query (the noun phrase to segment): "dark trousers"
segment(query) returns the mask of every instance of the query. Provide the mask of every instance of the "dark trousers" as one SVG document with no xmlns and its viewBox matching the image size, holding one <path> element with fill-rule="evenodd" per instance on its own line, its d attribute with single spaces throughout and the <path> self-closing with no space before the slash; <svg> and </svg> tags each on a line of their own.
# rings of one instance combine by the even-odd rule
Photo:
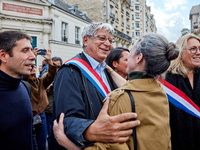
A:
<svg viewBox="0 0 200 150">
<path fill-rule="evenodd" d="M 42 120 L 42 123 L 40 124 L 38 124 L 34 126 L 35 128 L 36 137 L 36 141 L 38 146 L 38 150 L 46 150 L 46 144 L 47 136 L 47 132 L 46 117 L 44 111 L 40 114 L 39 114 Z"/>
<path fill-rule="evenodd" d="M 51 138 L 53 124 L 52 113 L 45 113 L 46 117 L 47 129 L 47 135 L 48 147 L 50 147 L 50 136 Z"/>
</svg>

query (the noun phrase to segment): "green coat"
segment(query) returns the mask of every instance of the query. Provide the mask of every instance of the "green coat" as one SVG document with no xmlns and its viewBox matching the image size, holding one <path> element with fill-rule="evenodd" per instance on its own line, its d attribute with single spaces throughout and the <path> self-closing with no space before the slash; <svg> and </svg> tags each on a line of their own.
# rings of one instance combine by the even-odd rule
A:
<svg viewBox="0 0 200 150">
<path fill-rule="evenodd" d="M 129 81 L 127 81 L 125 85 L 115 90 L 109 94 L 110 98 L 110 101 L 108 114 L 112 116 L 132 111 L 131 102 L 129 96 L 125 90 L 129 90 L 133 96 L 135 103 L 135 107 L 137 115 L 138 115 L 137 120 L 140 120 L 140 125 L 136 127 L 137 141 L 138 150 L 171 150 L 171 136 L 169 122 L 169 106 L 167 96 L 162 86 L 159 82 L 152 78 L 148 78 L 146 79 L 136 79 Z M 115 150 L 134 150 L 133 145 L 133 137 L 132 135 L 126 143 L 96 143 L 92 146 L 85 148 L 85 150 Z"/>
</svg>

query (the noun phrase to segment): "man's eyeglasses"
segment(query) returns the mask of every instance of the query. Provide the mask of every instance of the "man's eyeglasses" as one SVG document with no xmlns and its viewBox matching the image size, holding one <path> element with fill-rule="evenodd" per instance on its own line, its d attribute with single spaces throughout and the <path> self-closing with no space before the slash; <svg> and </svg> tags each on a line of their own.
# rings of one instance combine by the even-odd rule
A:
<svg viewBox="0 0 200 150">
<path fill-rule="evenodd" d="M 198 53 L 197 52 L 198 49 L 200 52 L 200 47 L 193 47 L 189 49 L 192 54 Z"/>
<path fill-rule="evenodd" d="M 96 37 L 100 38 L 98 39 L 105 42 L 106 40 L 107 42 L 107 38 L 110 44 L 111 44 L 115 42 L 113 38 L 108 38 L 104 35 L 86 35 L 88 36 L 92 37 L 90 36 Z"/>
</svg>

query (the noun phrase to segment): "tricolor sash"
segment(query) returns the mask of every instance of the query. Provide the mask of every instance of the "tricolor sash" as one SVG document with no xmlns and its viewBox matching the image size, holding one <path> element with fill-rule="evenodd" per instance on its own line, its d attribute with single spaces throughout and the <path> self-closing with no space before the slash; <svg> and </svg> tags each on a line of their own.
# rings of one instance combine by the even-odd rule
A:
<svg viewBox="0 0 200 150">
<path fill-rule="evenodd" d="M 185 111 L 185 112 L 190 114 L 198 118 L 200 118 L 200 109 L 187 95 L 177 88 L 165 80 L 160 77 L 158 77 L 158 82 L 159 80 L 161 84 L 162 84 L 165 91 L 168 97 L 168 100 L 174 105 L 180 109 Z"/>
<path fill-rule="evenodd" d="M 103 82 L 101 78 L 91 66 L 90 68 L 90 65 L 83 60 L 78 58 L 74 58 L 69 60 L 64 63 L 65 65 L 70 64 L 72 64 L 76 66 L 81 69 L 82 72 L 86 78 L 91 81 L 91 82 L 97 89 L 102 95 L 105 98 L 109 92 L 109 91 L 107 87 L 104 82 Z"/>
</svg>

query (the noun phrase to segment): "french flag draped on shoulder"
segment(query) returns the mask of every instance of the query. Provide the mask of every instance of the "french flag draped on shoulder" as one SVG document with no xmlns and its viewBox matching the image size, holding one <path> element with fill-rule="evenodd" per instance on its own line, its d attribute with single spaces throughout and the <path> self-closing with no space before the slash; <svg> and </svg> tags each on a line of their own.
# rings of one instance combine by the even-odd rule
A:
<svg viewBox="0 0 200 150">
<path fill-rule="evenodd" d="M 198 118 L 200 118 L 200 109 L 187 95 L 177 88 L 165 80 L 163 79 L 159 76 L 157 79 L 162 84 L 165 91 L 168 97 L 168 100 L 174 105 L 180 109 L 185 111 L 185 112 L 190 114 Z"/>
<path fill-rule="evenodd" d="M 97 89 L 102 95 L 105 98 L 109 92 L 109 91 L 107 87 L 104 82 L 103 82 L 101 78 L 96 72 L 88 63 L 83 60 L 78 58 L 74 58 L 69 60 L 64 63 L 65 65 L 70 64 L 72 64 L 76 66 L 81 69 L 82 73 L 86 76 L 87 79 L 91 81 L 91 82 Z"/>
</svg>

